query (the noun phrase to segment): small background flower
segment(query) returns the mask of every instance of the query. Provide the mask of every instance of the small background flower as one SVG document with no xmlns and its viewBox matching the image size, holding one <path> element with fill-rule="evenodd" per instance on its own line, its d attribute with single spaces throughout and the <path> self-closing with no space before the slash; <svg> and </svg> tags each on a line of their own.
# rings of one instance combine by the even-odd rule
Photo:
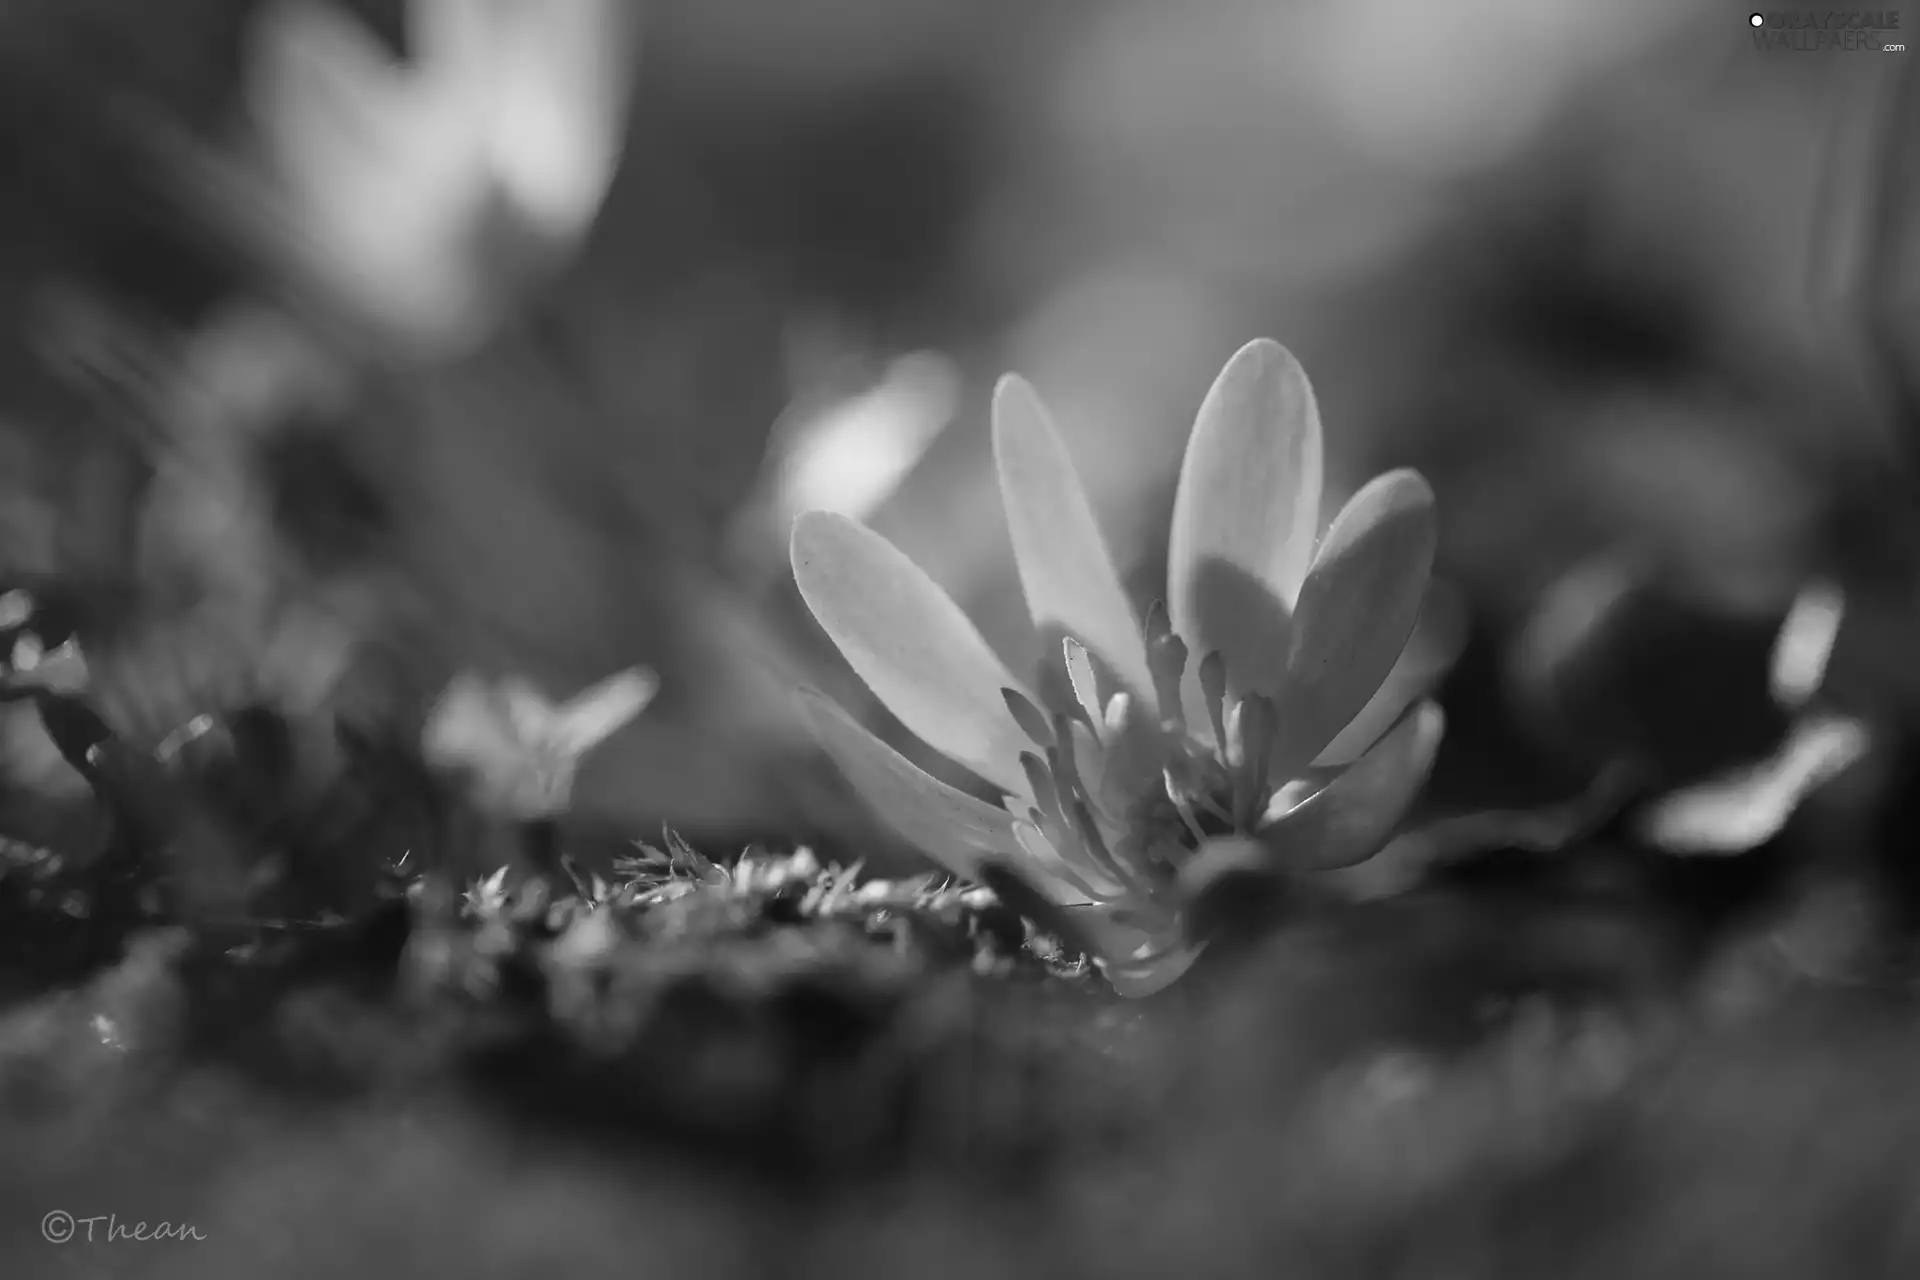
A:
<svg viewBox="0 0 1920 1280">
<path fill-rule="evenodd" d="M 465 773 L 473 784 L 473 797 L 487 812 L 523 821 L 551 820 L 567 809 L 582 758 L 631 721 L 650 703 L 658 684 L 650 672 L 635 668 L 618 672 L 557 705 L 523 679 L 511 676 L 493 683 L 469 672 L 454 678 L 431 712 L 423 734 L 423 750 L 430 765 Z"/>
</svg>

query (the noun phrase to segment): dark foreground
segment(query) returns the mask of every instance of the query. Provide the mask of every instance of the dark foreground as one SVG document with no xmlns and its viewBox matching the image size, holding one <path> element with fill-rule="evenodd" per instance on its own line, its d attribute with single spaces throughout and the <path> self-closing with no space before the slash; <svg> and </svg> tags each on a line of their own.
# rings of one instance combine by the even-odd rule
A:
<svg viewBox="0 0 1920 1280">
<path fill-rule="evenodd" d="M 65 910 L 59 875 L 16 864 L 2 880 L 11 1003 L 0 1023 L 5 1135 L 0 1238 L 6 1276 L 662 1275 L 1163 1276 L 1897 1276 L 1920 1267 L 1920 1038 L 1901 996 L 1863 995 L 1807 978 L 1767 943 L 1735 942 L 1704 958 L 1606 902 L 1487 906 L 1426 894 L 1286 927 L 1237 956 L 1224 951 L 1159 1000 L 1125 1005 L 1066 956 L 1023 948 L 1020 921 L 983 898 L 916 883 L 866 890 L 802 860 L 751 859 L 729 873 L 679 850 L 629 865 L 600 910 L 486 886 L 464 901 L 428 882 L 354 922 L 267 929 L 237 941 Z"/>
</svg>

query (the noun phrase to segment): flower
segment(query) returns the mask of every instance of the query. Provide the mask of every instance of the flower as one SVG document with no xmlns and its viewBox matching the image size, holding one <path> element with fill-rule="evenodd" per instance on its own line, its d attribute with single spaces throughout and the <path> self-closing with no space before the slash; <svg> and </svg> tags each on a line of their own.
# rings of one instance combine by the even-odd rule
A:
<svg viewBox="0 0 1920 1280">
<path fill-rule="evenodd" d="M 802 710 L 816 735 L 866 801 L 903 836 L 959 876 L 976 880 L 993 864 L 1009 869 L 1072 915 L 1117 991 L 1147 995 L 1184 973 L 1205 940 L 1188 937 L 1180 908 L 1196 867 L 1250 843 L 1284 874 L 1349 867 L 1378 851 L 1426 778 L 1444 723 L 1401 661 L 1426 594 L 1436 543 L 1433 493 L 1414 471 L 1392 471 L 1361 488 L 1316 541 L 1322 485 L 1322 432 L 1312 390 L 1298 362 L 1279 344 L 1260 339 L 1232 357 L 1202 404 L 1185 455 L 1171 523 L 1168 596 L 1140 625 L 1127 601 L 1068 454 L 1033 389 L 1010 375 L 995 389 L 992 443 L 1021 582 L 1034 622 L 1065 660 L 1042 670 L 1039 695 L 1011 676 L 955 603 L 889 542 L 847 517 L 812 511 L 795 521 L 790 552 L 797 585 L 815 617 L 866 684 L 908 729 L 1003 792 L 1000 805 L 988 804 L 927 776 L 814 690 L 801 693 Z"/>
<path fill-rule="evenodd" d="M 193 174 L 204 211 L 276 272 L 382 330 L 404 352 L 433 356 L 471 349 L 538 280 L 576 247 L 601 206 L 617 168 L 630 103 L 637 7 L 620 0 L 547 0 L 503 5 L 461 0 L 417 0 L 406 6 L 408 58 L 396 61 L 366 24 L 336 5 L 303 0 L 263 4 L 247 32 L 240 93 L 259 145 L 255 165 L 240 166 L 193 143 L 174 142 L 174 160 Z"/>
<path fill-rule="evenodd" d="M 513 676 L 492 684 L 468 672 L 455 678 L 432 709 L 423 736 L 423 752 L 430 765 L 471 774 L 478 803 L 498 816 L 531 823 L 556 817 L 567 807 L 579 764 L 586 753 L 612 736 L 645 709 L 657 690 L 657 678 L 645 669 L 633 668 L 609 676 L 557 706 L 524 680 Z"/>
</svg>

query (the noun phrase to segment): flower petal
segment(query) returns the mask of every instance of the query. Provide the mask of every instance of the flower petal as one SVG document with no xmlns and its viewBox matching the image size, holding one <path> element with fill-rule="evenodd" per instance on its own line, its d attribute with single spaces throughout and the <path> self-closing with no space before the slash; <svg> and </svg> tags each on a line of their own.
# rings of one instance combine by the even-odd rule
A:
<svg viewBox="0 0 1920 1280">
<path fill-rule="evenodd" d="M 1400 470 L 1377 477 L 1352 497 L 1329 528 L 1299 594 L 1286 679 L 1277 700 L 1280 719 L 1278 739 L 1271 760 L 1274 776 L 1290 776 L 1318 756 L 1376 694 L 1406 645 L 1420 611 L 1430 577 L 1437 537 L 1432 490 L 1417 472 Z"/>
<path fill-rule="evenodd" d="M 1058 650 L 1061 636 L 1073 637 L 1137 697 L 1153 691 L 1139 623 L 1129 606 L 1083 486 L 1066 449 L 1035 390 L 1024 380 L 1010 374 L 999 381 L 993 399 L 993 451 L 1020 580 L 1033 620 L 1051 652 Z"/>
<path fill-rule="evenodd" d="M 1175 498 L 1169 545 L 1169 609 L 1175 631 L 1187 641 L 1196 660 L 1217 649 L 1226 657 L 1229 682 L 1236 692 L 1276 692 L 1283 678 L 1288 629 L 1285 623 L 1312 561 L 1323 483 L 1323 450 L 1320 420 L 1311 387 L 1297 360 L 1279 344 L 1262 338 L 1246 345 L 1229 360 L 1205 398 L 1190 437 Z"/>
<path fill-rule="evenodd" d="M 983 855 L 996 854 L 1024 862 L 1026 857 L 1016 836 L 1014 819 L 1001 809 L 978 800 L 927 775 L 852 719 L 845 711 L 815 690 L 802 690 L 796 703 L 808 726 L 863 799 L 898 834 L 960 877 L 976 880 Z"/>
<path fill-rule="evenodd" d="M 1429 594 L 1412 634 L 1383 683 L 1359 713 L 1312 762 L 1316 768 L 1344 766 L 1358 759 L 1394 726 L 1404 711 L 1416 701 L 1432 694 L 1460 657 L 1467 638 L 1466 610 L 1457 592 L 1435 591 Z"/>
<path fill-rule="evenodd" d="M 523 676 L 511 675 L 502 678 L 495 687 L 495 695 L 504 711 L 505 721 L 519 739 L 528 744 L 541 742 L 553 723 L 557 710 L 556 705 L 530 681 Z"/>
<path fill-rule="evenodd" d="M 564 754 L 577 757 L 599 745 L 640 714 L 651 701 L 658 689 L 658 679 L 652 672 L 641 668 L 629 668 L 607 677 L 577 694 L 555 711 L 554 733 Z"/>
<path fill-rule="evenodd" d="M 810 511 L 795 520 L 790 555 L 796 583 L 810 610 L 856 672 L 890 710 L 915 735 L 995 785 L 1018 794 L 1027 792 L 1018 757 L 1031 746 L 1008 710 L 1002 689 L 1025 691 L 950 598 L 910 560 L 879 535 L 844 516 Z"/>
<path fill-rule="evenodd" d="M 438 767 L 456 768 L 518 754 L 520 747 L 495 690 L 474 673 L 462 671 L 450 681 L 428 715 L 422 736 L 422 752 L 429 763 Z"/>
<path fill-rule="evenodd" d="M 1316 870 L 1332 870 L 1365 861 L 1382 847 L 1426 781 L 1444 731 L 1444 716 L 1437 704 L 1425 702 L 1409 711 L 1371 750 L 1315 794 L 1262 829 L 1258 838 L 1276 853 L 1282 864 Z"/>
</svg>

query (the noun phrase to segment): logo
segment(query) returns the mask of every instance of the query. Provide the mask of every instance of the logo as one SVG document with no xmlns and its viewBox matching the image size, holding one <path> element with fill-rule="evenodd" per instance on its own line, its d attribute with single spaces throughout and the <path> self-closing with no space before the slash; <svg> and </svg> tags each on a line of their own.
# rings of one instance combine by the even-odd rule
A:
<svg viewBox="0 0 1920 1280">
<path fill-rule="evenodd" d="M 1753 11 L 1747 19 L 1755 49 L 1774 52 L 1905 52 L 1899 10 L 1801 10 Z"/>
</svg>

